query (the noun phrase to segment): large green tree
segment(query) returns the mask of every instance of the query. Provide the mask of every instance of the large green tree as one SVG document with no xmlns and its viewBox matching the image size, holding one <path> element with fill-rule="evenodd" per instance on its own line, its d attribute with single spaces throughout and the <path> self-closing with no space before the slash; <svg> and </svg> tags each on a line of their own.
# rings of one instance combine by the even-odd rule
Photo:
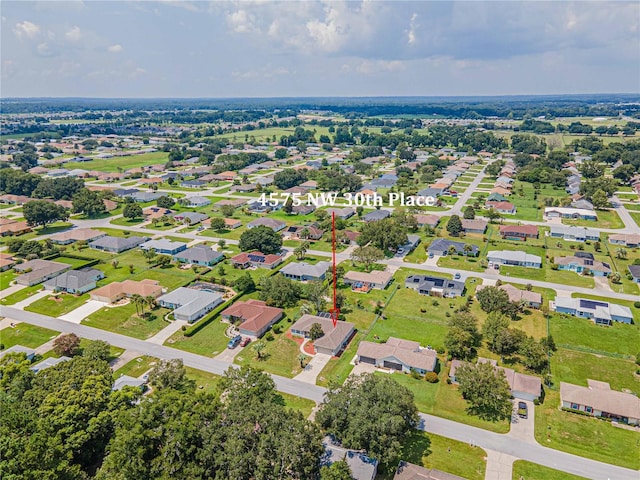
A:
<svg viewBox="0 0 640 480">
<path fill-rule="evenodd" d="M 68 211 L 63 207 L 52 202 L 44 200 L 35 200 L 27 202 L 23 206 L 23 216 L 30 226 L 42 226 L 59 221 L 67 220 L 69 216 Z"/>
<path fill-rule="evenodd" d="M 82 213 L 89 217 L 93 217 L 105 213 L 106 209 L 103 199 L 98 192 L 83 188 L 74 194 L 72 201 L 74 213 Z"/>
<path fill-rule="evenodd" d="M 243 251 L 248 251 L 257 250 L 265 254 L 275 254 L 281 251 L 282 245 L 282 238 L 280 234 L 265 226 L 257 226 L 242 233 L 239 243 L 239 248 Z"/>
<path fill-rule="evenodd" d="M 132 220 L 143 216 L 143 211 L 141 206 L 137 203 L 129 202 L 124 205 L 123 210 L 123 217 Z"/>
<path fill-rule="evenodd" d="M 478 329 L 477 320 L 471 313 L 465 312 L 456 312 L 449 322 L 449 329 L 445 337 L 444 343 L 450 355 L 455 358 L 468 360 L 476 357 L 477 348 L 480 346 L 482 337 Z"/>
<path fill-rule="evenodd" d="M 456 378 L 459 383 L 459 388 L 463 397 L 469 404 L 467 411 L 471 414 L 490 421 L 497 421 L 510 418 L 512 410 L 511 391 L 503 371 L 496 368 L 487 361 L 475 364 L 463 364 L 456 369 Z"/>
<path fill-rule="evenodd" d="M 301 296 L 301 289 L 298 283 L 288 279 L 283 276 L 278 274 L 267 278 L 262 279 L 261 284 L 260 299 L 266 302 L 267 304 L 281 308 L 285 308 L 293 306 L 297 303 Z"/>
<path fill-rule="evenodd" d="M 452 215 L 449 220 L 446 227 L 447 231 L 453 236 L 459 236 L 462 231 L 463 231 L 461 219 L 458 215 Z"/>
</svg>

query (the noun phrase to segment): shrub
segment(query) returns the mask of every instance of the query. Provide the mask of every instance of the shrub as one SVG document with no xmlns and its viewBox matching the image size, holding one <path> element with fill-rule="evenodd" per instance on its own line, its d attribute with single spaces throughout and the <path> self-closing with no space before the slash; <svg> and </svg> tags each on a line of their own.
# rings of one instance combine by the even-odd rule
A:
<svg viewBox="0 0 640 480">
<path fill-rule="evenodd" d="M 420 373 L 415 370 L 412 369 L 410 372 L 411 377 L 415 379 L 420 379 L 421 377 Z"/>
<path fill-rule="evenodd" d="M 634 301 L 634 307 L 636 308 L 640 308 L 640 301 L 636 301 L 635 303 Z"/>
<path fill-rule="evenodd" d="M 439 307 L 439 302 L 437 300 L 433 300 L 432 303 L 432 305 L 437 307 L 438 305 Z"/>
<path fill-rule="evenodd" d="M 268 341 L 273 341 L 275 339 L 274 335 L 270 332 L 266 334 L 265 339 Z"/>
<path fill-rule="evenodd" d="M 273 332 L 276 334 L 280 334 L 282 331 L 282 327 L 281 325 L 277 325 L 273 327 Z"/>
<path fill-rule="evenodd" d="M 540 400 L 537 398 L 535 398 L 533 402 L 535 406 L 536 405 L 540 405 Z"/>
<path fill-rule="evenodd" d="M 437 383 L 439 379 L 438 380 L 438 375 L 434 372 L 427 372 L 424 377 L 427 382 L 432 383 Z"/>
<path fill-rule="evenodd" d="M 447 378 L 446 382 L 449 386 L 450 385 L 452 384 L 452 380 L 449 378 Z"/>
</svg>

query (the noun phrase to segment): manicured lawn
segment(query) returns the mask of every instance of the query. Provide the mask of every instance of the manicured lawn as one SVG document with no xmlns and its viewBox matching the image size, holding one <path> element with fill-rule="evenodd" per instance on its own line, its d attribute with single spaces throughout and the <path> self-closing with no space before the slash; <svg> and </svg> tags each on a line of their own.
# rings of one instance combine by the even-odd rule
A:
<svg viewBox="0 0 640 480">
<path fill-rule="evenodd" d="M 61 293 L 56 295 L 51 295 L 40 299 L 26 307 L 25 310 L 42 314 L 54 317 L 58 317 L 78 308 L 86 302 L 89 298 L 89 294 L 76 295 L 65 293 Z"/>
<path fill-rule="evenodd" d="M 104 227 L 101 227 L 97 229 L 105 233 L 110 236 L 123 237 L 125 237 L 129 236 L 130 232 L 128 231 L 129 230 Z"/>
<path fill-rule="evenodd" d="M 196 387 L 197 391 L 202 391 L 208 393 L 213 393 L 217 392 L 218 388 L 218 384 L 221 377 L 217 375 L 207 372 L 190 367 L 185 367 L 186 372 L 188 377 L 196 382 Z"/>
<path fill-rule="evenodd" d="M 558 409 L 560 403 L 559 392 L 553 391 L 547 391 L 544 404 L 536 407 L 537 411 L 535 417 L 535 438 L 541 445 L 570 453 L 636 470 L 640 467 L 640 458 L 637 454 L 637 432 L 615 427 L 606 421 L 562 411 Z"/>
<path fill-rule="evenodd" d="M 229 325 L 218 320 L 214 320 L 192 336 L 188 337 L 184 336 L 182 331 L 178 331 L 165 342 L 166 345 L 183 350 L 201 355 L 212 357 L 218 354 L 224 350 L 229 340 L 224 334 Z"/>
<path fill-rule="evenodd" d="M 11 270 L 0 273 L 0 290 L 3 290 L 9 287 L 12 281 L 16 278 L 16 274 Z"/>
<path fill-rule="evenodd" d="M 613 229 L 620 229 L 624 228 L 624 224 L 615 210 L 597 210 L 598 221 L 588 220 L 573 220 L 563 219 L 562 222 L 568 225 L 574 225 L 588 227 L 593 227 Z"/>
<path fill-rule="evenodd" d="M 10 327 L 0 330 L 0 344 L 1 342 L 5 348 L 9 348 L 15 345 L 20 345 L 31 348 L 35 348 L 47 342 L 57 336 L 58 332 L 40 327 L 24 323 L 18 323 L 14 328 Z"/>
<path fill-rule="evenodd" d="M 144 221 L 144 218 L 140 218 L 130 219 L 124 217 L 120 217 L 110 221 L 110 224 L 121 226 L 129 227 L 130 226 L 134 226 L 138 225 Z"/>
<path fill-rule="evenodd" d="M 168 156 L 168 152 L 153 152 L 143 154 L 103 159 L 96 159 L 85 162 L 70 162 L 64 165 L 66 168 L 71 169 L 79 168 L 80 169 L 93 170 L 110 173 L 119 171 L 119 169 L 125 170 L 155 164 L 166 163 Z"/>
<path fill-rule="evenodd" d="M 586 480 L 585 477 L 581 477 L 547 467 L 522 460 L 518 460 L 513 463 L 512 480 L 545 480 L 549 479 L 558 480 Z"/>
<path fill-rule="evenodd" d="M 1 300 L 3 305 L 12 305 L 16 303 L 26 299 L 35 293 L 42 289 L 42 285 L 40 284 L 26 287 L 12 294 L 5 297 Z"/>
<path fill-rule="evenodd" d="M 159 281 L 161 285 L 169 290 L 172 290 L 178 287 L 183 286 L 196 278 L 192 270 L 178 270 L 176 267 L 164 268 L 157 267 L 143 272 L 136 273 L 129 278 L 138 281 L 146 279 L 150 279 Z"/>
<path fill-rule="evenodd" d="M 154 366 L 157 360 L 156 358 L 147 356 L 142 356 L 134 359 L 124 365 L 118 369 L 114 373 L 114 379 L 122 375 L 128 375 L 134 377 L 138 377 L 142 375 L 149 370 Z"/>
<path fill-rule="evenodd" d="M 264 340 L 266 347 L 263 352 L 263 358 L 258 360 L 256 354 L 251 347 L 251 344 L 235 357 L 235 364 L 242 365 L 248 365 L 259 368 L 271 373 L 288 377 L 293 377 L 301 371 L 300 364 L 296 357 L 300 353 L 298 344 L 294 341 L 286 337 L 284 333 L 276 335 L 273 341 L 268 341 Z"/>
<path fill-rule="evenodd" d="M 84 259 L 74 258 L 64 256 L 60 256 L 53 259 L 53 261 L 66 264 L 71 265 L 72 269 L 76 269 L 81 268 L 90 262 L 94 260 L 93 258 L 88 258 Z"/>
<path fill-rule="evenodd" d="M 312 411 L 315 406 L 315 402 L 311 400 L 284 393 L 279 393 L 280 397 L 284 400 L 284 406 L 293 410 L 296 410 L 301 412 L 305 418 L 309 417 Z"/>
<path fill-rule="evenodd" d="M 152 311 L 152 316 L 148 318 L 138 318 L 135 307 L 131 302 L 125 305 L 117 307 L 104 307 L 83 320 L 82 324 L 121 334 L 127 335 L 135 338 L 144 339 L 151 337 L 168 325 L 164 320 L 164 316 L 171 311 L 164 308 L 158 308 Z M 148 312 L 148 308 L 144 311 Z"/>
</svg>

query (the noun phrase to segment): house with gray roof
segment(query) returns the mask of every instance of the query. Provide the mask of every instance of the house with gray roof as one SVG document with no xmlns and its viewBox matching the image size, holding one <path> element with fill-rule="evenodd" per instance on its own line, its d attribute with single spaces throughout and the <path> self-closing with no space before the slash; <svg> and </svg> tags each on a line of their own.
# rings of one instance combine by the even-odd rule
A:
<svg viewBox="0 0 640 480">
<path fill-rule="evenodd" d="M 363 216 L 363 221 L 367 223 L 374 221 L 378 221 L 387 218 L 391 216 L 391 212 L 387 210 L 381 209 L 379 210 L 374 210 L 368 213 Z"/>
<path fill-rule="evenodd" d="M 427 251 L 429 255 L 444 256 L 448 255 L 449 251 L 452 247 L 455 249 L 455 253 L 459 255 L 477 256 L 479 252 L 478 246 L 470 244 L 471 249 L 469 252 L 465 252 L 465 243 L 450 240 L 443 238 L 437 238 L 428 246 Z"/>
<path fill-rule="evenodd" d="M 98 250 L 106 251 L 112 253 L 120 253 L 134 248 L 149 240 L 145 237 L 135 236 L 122 237 L 104 236 L 89 243 L 89 247 Z"/>
<path fill-rule="evenodd" d="M 335 328 L 332 320 L 329 315 L 323 316 L 305 314 L 291 326 L 291 334 L 305 338 L 310 338 L 310 331 L 313 324 L 319 324 L 323 332 L 323 336 L 315 340 L 313 344 L 316 353 L 320 353 L 328 355 L 336 356 L 344 350 L 355 332 L 355 326 L 353 323 L 337 320 Z"/>
<path fill-rule="evenodd" d="M 192 323 L 211 311 L 223 302 L 223 298 L 220 293 L 194 289 L 183 287 L 179 287 L 173 291 L 159 297 L 158 304 L 165 308 L 173 309 L 174 318 Z"/>
<path fill-rule="evenodd" d="M 541 268 L 542 264 L 541 257 L 523 252 L 524 251 L 513 251 L 504 250 L 500 251 L 489 251 L 487 254 L 488 261 L 496 264 L 510 266 L 519 266 L 531 268 Z"/>
<path fill-rule="evenodd" d="M 166 239 L 152 239 L 140 245 L 140 249 L 147 251 L 153 249 L 157 254 L 161 254 L 174 255 L 187 249 L 187 243 L 174 241 Z"/>
<path fill-rule="evenodd" d="M 325 437 L 323 444 L 325 451 L 320 460 L 321 466 L 329 467 L 334 463 L 340 461 L 345 461 L 349 467 L 350 475 L 353 480 L 374 480 L 377 474 L 377 468 L 378 464 L 377 460 L 368 457 L 365 452 L 355 450 L 347 449 L 335 444 L 330 437 Z"/>
<path fill-rule="evenodd" d="M 128 197 L 132 198 L 135 202 L 142 203 L 151 202 L 156 200 L 164 195 L 163 193 L 156 192 L 142 191 L 133 193 Z"/>
<path fill-rule="evenodd" d="M 44 282 L 45 289 L 57 292 L 64 292 L 74 294 L 81 294 L 96 288 L 96 282 L 104 277 L 104 273 L 98 269 L 87 268 L 87 269 L 67 271 L 55 277 Z"/>
<path fill-rule="evenodd" d="M 214 251 L 210 246 L 199 244 L 175 254 L 174 258 L 177 262 L 205 266 L 212 266 L 224 259 L 224 254 Z"/>
<path fill-rule="evenodd" d="M 0 352 L 0 359 L 9 354 L 17 354 L 24 353 L 27 360 L 32 361 L 36 354 L 34 349 L 20 345 L 13 345 L 13 346 L 1 351 Z"/>
<path fill-rule="evenodd" d="M 31 286 L 44 282 L 70 269 L 71 265 L 59 262 L 51 261 L 40 259 L 34 259 L 14 266 L 14 271 L 23 274 L 16 278 L 16 282 L 20 285 Z"/>
<path fill-rule="evenodd" d="M 575 226 L 551 225 L 550 229 L 549 236 L 553 238 L 559 238 L 568 241 L 584 242 L 588 240 L 595 241 L 600 241 L 600 232 L 594 229 L 583 227 Z"/>
<path fill-rule="evenodd" d="M 71 360 L 71 358 L 66 356 L 62 356 L 58 358 L 50 357 L 42 361 L 37 364 L 30 367 L 31 370 L 35 373 L 37 373 L 54 366 Z"/>
<path fill-rule="evenodd" d="M 607 276 L 611 274 L 611 268 L 609 264 L 604 262 L 598 261 L 591 258 L 587 258 L 580 256 L 565 256 L 563 257 L 554 257 L 554 262 L 557 266 L 559 270 L 563 270 L 572 271 L 579 274 L 582 274 L 589 271 L 593 276 Z"/>
<path fill-rule="evenodd" d="M 628 269 L 633 281 L 639 284 L 640 284 L 640 265 L 630 265 L 629 264 Z"/>
<path fill-rule="evenodd" d="M 328 270 L 331 266 L 331 262 L 322 261 L 315 264 L 311 264 L 304 262 L 293 262 L 286 265 L 279 271 L 288 279 L 299 281 L 303 281 L 324 280 Z"/>
<path fill-rule="evenodd" d="M 172 215 L 175 220 L 185 224 L 191 225 L 195 225 L 209 218 L 209 216 L 203 213 L 197 212 L 179 212 Z"/>
<path fill-rule="evenodd" d="M 355 215 L 356 211 L 353 207 L 345 207 L 341 208 L 337 207 L 332 207 L 326 209 L 330 219 L 333 213 L 335 213 L 335 217 L 345 220 Z"/>
<path fill-rule="evenodd" d="M 633 323 L 633 315 L 629 307 L 604 301 L 579 298 L 557 297 L 551 304 L 551 310 L 583 318 L 592 319 L 596 324 L 605 325 L 610 325 L 614 322 L 626 323 L 629 324 Z"/>
<path fill-rule="evenodd" d="M 121 390 L 126 387 L 140 388 L 140 390 L 144 390 L 146 383 L 146 381 L 142 379 L 133 377 L 126 375 L 122 375 L 115 380 L 112 386 L 112 391 L 117 391 Z"/>
<path fill-rule="evenodd" d="M 381 343 L 366 341 L 362 341 L 359 345 L 357 352 L 356 362 L 360 362 L 370 364 L 382 368 L 408 373 L 415 371 L 423 375 L 428 372 L 434 371 L 437 364 L 437 354 L 435 350 L 421 347 L 419 342 L 401 339 L 393 337 L 389 337 L 385 343 Z"/>
<path fill-rule="evenodd" d="M 429 275 L 413 275 L 406 278 L 405 283 L 405 287 L 414 289 L 420 294 L 424 295 L 437 296 L 448 298 L 452 298 L 462 296 L 465 291 L 465 282 L 453 280 L 446 278 Z"/>
<path fill-rule="evenodd" d="M 266 217 L 262 217 L 247 223 L 247 228 L 250 229 L 260 226 L 265 226 L 272 229 L 274 232 L 278 232 L 286 227 L 286 223 L 280 220 L 275 219 Z"/>
<path fill-rule="evenodd" d="M 192 197 L 187 197 L 183 199 L 181 203 L 189 207 L 195 208 L 205 206 L 211 204 L 211 200 L 205 197 L 199 196 L 190 196 Z"/>
<path fill-rule="evenodd" d="M 465 480 L 465 478 L 435 469 L 430 469 L 403 461 L 401 461 L 392 480 Z"/>
</svg>

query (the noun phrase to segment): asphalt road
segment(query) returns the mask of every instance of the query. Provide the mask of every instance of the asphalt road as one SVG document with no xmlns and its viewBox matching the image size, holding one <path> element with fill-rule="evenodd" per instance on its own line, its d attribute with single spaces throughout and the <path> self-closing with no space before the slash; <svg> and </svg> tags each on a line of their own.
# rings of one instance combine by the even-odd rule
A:
<svg viewBox="0 0 640 480">
<path fill-rule="evenodd" d="M 503 434 L 499 434 L 426 414 L 421 414 L 422 421 L 419 428 L 427 432 L 464 442 L 470 443 L 546 466 L 596 480 L 638 480 L 640 476 L 639 472 L 565 453 L 538 445 L 533 445 Z M 83 325 L 76 324 L 47 316 L 21 310 L 12 307 L 0 306 L 0 315 L 18 321 L 66 333 L 74 333 L 83 338 L 104 340 L 115 346 L 163 359 L 182 358 L 185 365 L 221 376 L 231 365 L 230 363 L 186 352 L 169 347 L 157 345 L 141 340 Z M 322 402 L 326 388 L 271 374 L 279 391 L 315 401 Z"/>
</svg>

